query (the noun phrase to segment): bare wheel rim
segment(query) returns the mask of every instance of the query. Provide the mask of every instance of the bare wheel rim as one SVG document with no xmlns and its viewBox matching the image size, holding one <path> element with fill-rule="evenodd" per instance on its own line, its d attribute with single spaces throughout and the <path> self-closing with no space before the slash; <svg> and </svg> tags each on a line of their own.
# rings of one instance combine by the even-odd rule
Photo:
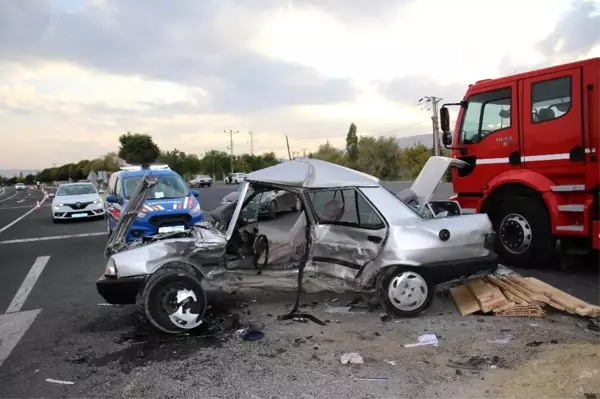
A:
<svg viewBox="0 0 600 399">
<path fill-rule="evenodd" d="M 390 282 L 388 288 L 388 298 L 392 305 L 398 309 L 404 311 L 412 311 L 417 309 L 425 303 L 428 295 L 428 287 L 424 278 L 416 272 L 408 271 L 395 276 Z"/>
<path fill-rule="evenodd" d="M 172 324 L 181 329 L 192 329 L 197 327 L 203 323 L 199 308 L 204 305 L 198 302 L 198 298 L 193 290 L 189 289 L 182 284 L 177 284 L 169 284 L 161 288 L 158 294 L 160 299 L 159 305 L 161 310 L 165 312 Z"/>
<path fill-rule="evenodd" d="M 532 232 L 530 224 L 521 214 L 512 213 L 504 217 L 500 225 L 500 241 L 505 249 L 512 254 L 519 255 L 524 253 L 530 248 L 532 240 Z"/>
</svg>

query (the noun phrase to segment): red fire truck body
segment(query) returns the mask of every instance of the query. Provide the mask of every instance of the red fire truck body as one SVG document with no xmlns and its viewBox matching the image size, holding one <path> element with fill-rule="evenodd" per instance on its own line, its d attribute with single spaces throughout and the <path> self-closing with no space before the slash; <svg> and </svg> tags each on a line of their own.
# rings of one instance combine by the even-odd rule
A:
<svg viewBox="0 0 600 399">
<path fill-rule="evenodd" d="M 563 248 L 600 248 L 599 193 L 600 164 L 598 158 L 600 147 L 600 57 L 495 79 L 479 81 L 469 87 L 462 103 L 444 105 L 440 112 L 444 146 L 453 150 L 453 156 L 469 163 L 465 168 L 453 171 L 453 186 L 456 198 L 465 212 L 480 212 L 489 214 L 496 231 L 496 250 L 506 262 L 521 266 L 543 266 L 555 252 L 557 239 Z M 448 105 L 459 105 L 460 109 L 454 133 L 449 128 Z"/>
</svg>

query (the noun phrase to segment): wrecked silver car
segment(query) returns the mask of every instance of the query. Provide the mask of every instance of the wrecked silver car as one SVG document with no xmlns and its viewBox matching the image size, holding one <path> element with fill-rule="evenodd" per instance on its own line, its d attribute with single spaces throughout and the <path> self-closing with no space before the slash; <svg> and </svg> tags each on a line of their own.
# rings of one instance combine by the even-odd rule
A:
<svg viewBox="0 0 600 399">
<path fill-rule="evenodd" d="M 493 235 L 491 222 L 486 214 L 461 215 L 459 204 L 449 201 L 431 201 L 435 189 L 449 167 L 464 167 L 464 162 L 452 158 L 431 157 L 410 189 L 404 190 L 396 195 L 383 187 L 375 177 L 328 162 L 312 159 L 302 159 L 286 162 L 248 174 L 237 201 L 223 205 L 207 214 L 213 220 L 192 226 L 189 230 L 158 235 L 129 243 L 124 242 L 127 232 L 155 181 L 148 174 L 138 185 L 107 244 L 106 251 L 108 261 L 104 274 L 97 282 L 97 289 L 107 302 L 114 304 L 141 303 L 150 322 L 163 332 L 178 333 L 200 326 L 207 307 L 207 288 L 230 290 L 242 288 L 297 289 L 296 303 L 290 313 L 279 318 L 292 318 L 298 310 L 300 292 L 335 291 L 353 291 L 376 295 L 380 303 L 389 313 L 401 316 L 414 316 L 427 308 L 433 299 L 436 285 L 474 273 L 497 268 L 496 256 L 492 249 Z M 278 228 L 272 224 L 261 226 L 256 221 L 262 194 L 274 190 L 285 190 L 297 195 L 302 202 L 302 211 L 291 227 Z"/>
</svg>

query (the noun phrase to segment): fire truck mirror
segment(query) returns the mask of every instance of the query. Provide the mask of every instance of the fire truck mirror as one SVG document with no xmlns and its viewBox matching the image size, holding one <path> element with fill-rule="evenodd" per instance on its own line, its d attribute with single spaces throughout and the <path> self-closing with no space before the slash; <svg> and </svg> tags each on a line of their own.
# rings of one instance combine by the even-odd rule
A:
<svg viewBox="0 0 600 399">
<path fill-rule="evenodd" d="M 499 111 L 499 114 L 500 118 L 505 119 L 511 118 L 510 117 L 510 110 L 503 109 Z"/>
<path fill-rule="evenodd" d="M 449 147 L 452 143 L 452 136 L 450 132 L 444 132 L 442 135 L 442 141 L 445 147 Z"/>
<path fill-rule="evenodd" d="M 444 107 L 441 107 L 440 112 L 440 119 L 441 129 L 444 134 L 450 131 L 450 120 L 448 108 Z"/>
</svg>

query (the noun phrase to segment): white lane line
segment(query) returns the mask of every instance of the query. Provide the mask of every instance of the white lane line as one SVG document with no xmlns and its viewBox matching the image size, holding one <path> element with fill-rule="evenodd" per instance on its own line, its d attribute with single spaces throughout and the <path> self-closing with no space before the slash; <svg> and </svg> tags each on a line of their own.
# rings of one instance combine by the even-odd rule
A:
<svg viewBox="0 0 600 399">
<path fill-rule="evenodd" d="M 26 311 L 15 313 L 0 315 L 0 366 L 2 366 L 3 362 L 8 358 L 12 351 L 40 313 L 42 309 L 36 309 L 34 310 Z"/>
<path fill-rule="evenodd" d="M 30 205 L 22 205 L 22 206 L 4 207 L 0 206 L 0 211 L 3 210 L 20 209 L 24 209 L 33 207 Z M 43 205 L 44 208 L 45 207 L 51 207 L 51 204 L 46 204 L 48 205 Z M 40 205 L 41 207 L 42 207 L 42 205 Z"/>
<path fill-rule="evenodd" d="M 99 232 L 76 234 L 72 235 L 52 236 L 41 237 L 20 239 L 16 239 L 10 240 L 0 241 L 0 245 L 5 244 L 9 244 L 20 243 L 41 241 L 52 240 L 64 239 L 86 237 L 90 237 L 95 236 L 106 235 L 108 232 L 103 231 Z"/>
<path fill-rule="evenodd" d="M 18 200 L 15 202 L 20 203 L 21 203 L 25 201 L 25 199 L 20 199 L 22 200 Z"/>
<path fill-rule="evenodd" d="M 18 194 L 18 191 L 15 190 L 15 193 L 11 196 L 5 199 L 0 200 L 0 203 L 8 200 L 14 197 Z"/>
<path fill-rule="evenodd" d="M 41 274 L 49 260 L 51 256 L 42 256 L 37 258 L 13 299 L 6 312 L 7 313 L 12 313 L 20 311 L 37 280 Z"/>
<path fill-rule="evenodd" d="M 0 229 L 0 233 L 1 233 L 20 221 L 31 213 L 36 210 L 36 209 L 35 205 L 33 208 L 10 223 L 1 228 Z M 40 202 L 40 206 L 44 203 L 46 199 L 45 198 Z"/>
</svg>

